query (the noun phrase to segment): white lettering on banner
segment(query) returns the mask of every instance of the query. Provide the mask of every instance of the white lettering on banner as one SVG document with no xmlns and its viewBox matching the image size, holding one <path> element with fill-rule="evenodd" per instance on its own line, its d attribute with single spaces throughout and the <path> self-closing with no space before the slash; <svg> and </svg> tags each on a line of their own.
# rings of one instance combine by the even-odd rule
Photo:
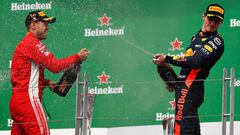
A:
<svg viewBox="0 0 240 135">
<path fill-rule="evenodd" d="M 240 85 L 240 80 L 235 80 L 234 85 L 235 87 L 239 87 Z M 229 87 L 231 87 L 231 82 L 230 80 Z"/>
<path fill-rule="evenodd" d="M 51 2 L 47 3 L 39 3 L 37 2 L 33 4 L 24 3 L 24 2 L 22 3 L 11 3 L 11 9 L 12 11 L 25 10 L 41 10 L 52 9 L 52 4 Z"/>
<path fill-rule="evenodd" d="M 173 56 L 179 57 L 183 57 L 184 55 L 184 53 L 182 51 L 180 54 L 176 54 L 176 55 L 168 53 L 167 55 L 170 56 L 174 57 Z"/>
<path fill-rule="evenodd" d="M 166 114 L 162 113 L 156 113 L 156 121 L 161 121 L 165 119 L 173 118 L 176 116 L 174 114 L 170 114 L 168 111 Z"/>
<path fill-rule="evenodd" d="M 239 87 L 240 85 L 240 80 L 235 80 L 235 84 L 234 82 L 235 87 Z"/>
<path fill-rule="evenodd" d="M 6 126 L 11 127 L 12 127 L 13 120 L 11 119 L 7 119 L 8 123 L 7 121 L 8 125 Z"/>
<path fill-rule="evenodd" d="M 123 93 L 123 85 L 120 87 L 110 87 L 110 86 L 103 88 L 99 88 L 97 87 L 91 88 L 89 86 L 88 90 L 89 88 L 89 93 L 92 94 L 116 94 Z"/>
<path fill-rule="evenodd" d="M 240 25 L 240 20 L 234 19 L 230 19 L 230 27 L 239 27 Z"/>
<path fill-rule="evenodd" d="M 9 63 L 9 68 L 11 68 L 12 60 L 10 60 Z"/>
<path fill-rule="evenodd" d="M 109 29 L 104 29 L 104 30 L 96 28 L 95 30 L 93 29 L 85 29 L 85 37 L 89 37 L 102 36 L 111 36 L 124 35 L 124 31 L 125 27 L 118 29 L 107 28 Z"/>
</svg>

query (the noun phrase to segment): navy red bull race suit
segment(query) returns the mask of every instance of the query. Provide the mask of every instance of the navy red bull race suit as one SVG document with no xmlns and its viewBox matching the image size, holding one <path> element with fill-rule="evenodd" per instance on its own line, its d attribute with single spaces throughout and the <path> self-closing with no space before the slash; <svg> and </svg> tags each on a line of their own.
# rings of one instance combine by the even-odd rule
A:
<svg viewBox="0 0 240 135">
<path fill-rule="evenodd" d="M 217 32 L 208 33 L 204 33 L 199 31 L 192 39 L 190 46 L 186 50 L 184 56 L 166 56 L 166 62 L 176 66 L 182 67 L 179 77 L 180 81 L 180 87 L 175 93 L 176 108 L 175 117 L 175 127 L 174 131 L 175 135 L 200 135 L 200 127 L 198 115 L 198 110 L 199 106 L 203 103 L 204 97 L 204 80 L 208 77 L 210 70 L 216 63 L 222 55 L 224 51 L 224 44 L 223 39 L 219 36 Z"/>
</svg>

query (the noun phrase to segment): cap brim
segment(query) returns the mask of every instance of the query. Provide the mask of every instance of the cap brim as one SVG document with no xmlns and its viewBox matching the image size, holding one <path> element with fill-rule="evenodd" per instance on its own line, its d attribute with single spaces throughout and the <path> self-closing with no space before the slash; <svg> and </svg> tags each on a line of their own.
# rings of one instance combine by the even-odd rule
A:
<svg viewBox="0 0 240 135">
<path fill-rule="evenodd" d="M 44 18 L 41 20 L 49 23 L 54 23 L 56 21 L 56 17 L 47 17 L 45 18 Z"/>
<path fill-rule="evenodd" d="M 220 15 L 211 14 L 207 14 L 208 17 L 210 17 L 214 16 L 222 20 L 223 20 L 223 17 L 219 16 Z"/>
</svg>

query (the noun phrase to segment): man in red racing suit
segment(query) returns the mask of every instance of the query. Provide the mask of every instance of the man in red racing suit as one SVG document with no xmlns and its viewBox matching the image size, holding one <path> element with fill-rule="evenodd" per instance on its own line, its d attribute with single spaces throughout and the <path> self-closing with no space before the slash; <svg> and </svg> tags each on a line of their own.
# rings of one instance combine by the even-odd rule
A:
<svg viewBox="0 0 240 135">
<path fill-rule="evenodd" d="M 17 46 L 14 52 L 12 60 L 11 68 L 11 72 L 12 94 L 10 102 L 10 112 L 13 122 L 11 133 L 13 135 L 50 135 L 49 131 L 46 117 L 41 103 L 42 101 L 42 96 L 43 88 L 49 86 L 52 90 L 55 84 L 51 81 L 44 78 L 44 67 L 54 73 L 58 73 L 78 62 L 86 60 L 89 53 L 87 49 L 81 49 L 78 53 L 62 59 L 56 59 L 54 56 L 40 40 L 46 39 L 46 35 L 48 30 L 48 23 L 53 23 L 57 19 L 54 17 L 49 17 L 42 11 L 34 11 L 29 13 L 25 21 L 28 31 L 26 35 L 22 40 Z"/>
</svg>

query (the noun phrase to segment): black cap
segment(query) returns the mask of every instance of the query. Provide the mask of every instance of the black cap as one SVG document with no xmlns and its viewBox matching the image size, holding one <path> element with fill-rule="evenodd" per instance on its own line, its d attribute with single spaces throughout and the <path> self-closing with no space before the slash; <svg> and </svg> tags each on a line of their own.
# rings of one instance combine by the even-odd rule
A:
<svg viewBox="0 0 240 135">
<path fill-rule="evenodd" d="M 56 17 L 51 17 L 47 16 L 45 12 L 40 10 L 36 10 L 38 11 L 33 11 L 28 14 L 25 20 L 25 25 L 28 27 L 31 23 L 32 21 L 36 22 L 38 21 L 42 21 L 50 23 L 54 23 L 56 21 Z"/>
<path fill-rule="evenodd" d="M 207 8 L 205 14 L 205 15 L 209 17 L 214 16 L 222 20 L 224 19 L 224 12 L 225 12 L 222 6 L 221 6 L 217 4 L 210 4 Z"/>
</svg>

